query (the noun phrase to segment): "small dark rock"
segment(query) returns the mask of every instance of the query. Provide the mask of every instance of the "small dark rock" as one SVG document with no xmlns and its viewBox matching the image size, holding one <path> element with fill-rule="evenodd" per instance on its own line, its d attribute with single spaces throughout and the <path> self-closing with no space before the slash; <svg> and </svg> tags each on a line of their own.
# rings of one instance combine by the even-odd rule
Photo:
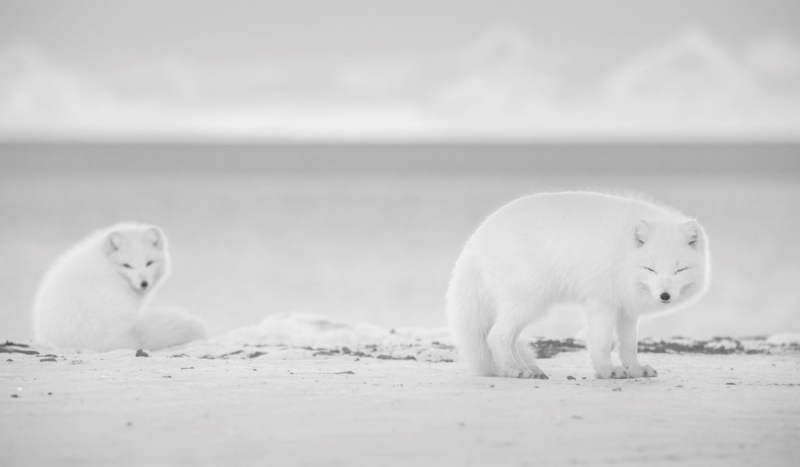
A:
<svg viewBox="0 0 800 467">
<path fill-rule="evenodd" d="M 725 384 L 727 385 L 736 385 L 736 383 L 730 382 L 728 383 Z"/>
<path fill-rule="evenodd" d="M 356 374 L 352 371 L 343 371 L 345 372 L 341 372 L 333 373 L 334 374 Z"/>
<path fill-rule="evenodd" d="M 572 376 L 567 376 L 567 380 L 575 380 L 576 378 Z"/>
<path fill-rule="evenodd" d="M 395 356 L 381 354 L 376 357 L 377 359 L 382 360 L 415 360 L 417 359 L 413 356 L 399 357 L 393 357 Z"/>
<path fill-rule="evenodd" d="M 622 388 L 620 387 L 615 387 L 617 388 L 613 388 L 612 391 L 622 391 Z"/>
<path fill-rule="evenodd" d="M 11 397 L 14 398 L 18 398 L 18 395 L 16 394 L 12 394 Z"/>
<path fill-rule="evenodd" d="M 263 355 L 267 355 L 269 353 L 267 352 L 257 351 L 248 355 L 248 358 L 255 358 L 259 357 Z"/>
<path fill-rule="evenodd" d="M 12 359 L 8 359 L 5 361 L 9 362 L 13 362 L 13 360 Z"/>
<path fill-rule="evenodd" d="M 148 354 L 141 349 L 138 349 L 135 355 L 137 357 L 149 357 L 149 354 Z"/>
<path fill-rule="evenodd" d="M 44 358 L 40 359 L 40 362 L 57 362 L 57 360 L 53 357 L 47 357 L 49 358 Z"/>
</svg>

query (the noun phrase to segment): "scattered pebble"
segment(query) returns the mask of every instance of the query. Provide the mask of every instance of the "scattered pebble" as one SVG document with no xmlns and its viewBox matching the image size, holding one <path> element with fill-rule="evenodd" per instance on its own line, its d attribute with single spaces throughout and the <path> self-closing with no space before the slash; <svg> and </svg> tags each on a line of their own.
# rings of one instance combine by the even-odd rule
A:
<svg viewBox="0 0 800 467">
<path fill-rule="evenodd" d="M 18 395 L 16 394 L 12 394 L 11 397 L 14 398 L 18 398 Z"/>
<path fill-rule="evenodd" d="M 572 376 L 567 376 L 567 380 L 575 380 L 576 378 Z"/>
<path fill-rule="evenodd" d="M 685 386 L 679 385 L 677 385 L 676 388 L 682 388 Z"/>
<path fill-rule="evenodd" d="M 622 388 L 620 387 L 615 387 L 617 388 L 613 388 L 612 391 L 622 391 Z"/>
<path fill-rule="evenodd" d="M 52 396 L 52 392 L 51 392 L 46 393 L 50 396 L 51 394 Z"/>
<path fill-rule="evenodd" d="M 194 368 L 194 367 L 182 367 L 181 370 L 195 369 Z"/>
<path fill-rule="evenodd" d="M 168 375 L 164 375 L 163 378 L 172 378 L 172 376 Z"/>
<path fill-rule="evenodd" d="M 490 388 L 496 387 L 494 385 L 490 385 Z"/>
<path fill-rule="evenodd" d="M 5 360 L 8 362 L 13 362 L 13 360 L 9 358 L 10 359 Z"/>
<path fill-rule="evenodd" d="M 148 354 L 141 349 L 138 349 L 135 355 L 137 357 L 149 357 L 149 354 Z"/>
<path fill-rule="evenodd" d="M 352 371 L 343 371 L 345 372 L 341 372 L 333 373 L 334 374 L 356 374 Z"/>
<path fill-rule="evenodd" d="M 730 382 L 728 383 L 725 384 L 727 385 L 736 385 L 736 383 Z"/>
<path fill-rule="evenodd" d="M 53 357 L 47 357 L 49 358 L 44 358 L 40 359 L 40 362 L 56 362 L 57 360 Z"/>
</svg>

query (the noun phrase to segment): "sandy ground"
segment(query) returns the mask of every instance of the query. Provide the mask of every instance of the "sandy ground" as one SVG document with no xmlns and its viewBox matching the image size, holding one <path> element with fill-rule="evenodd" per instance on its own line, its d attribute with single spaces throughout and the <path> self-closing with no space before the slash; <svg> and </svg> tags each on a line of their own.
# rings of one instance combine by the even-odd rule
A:
<svg viewBox="0 0 800 467">
<path fill-rule="evenodd" d="M 226 358 L 206 359 L 165 350 L 138 359 L 131 350 L 103 354 L 63 354 L 44 362 L 44 355 L 0 354 L 0 466 L 49 465 L 266 465 L 270 466 L 439 465 L 794 465 L 800 457 L 800 355 L 703 355 L 647 354 L 641 359 L 659 370 L 659 378 L 605 381 L 593 379 L 585 351 L 563 353 L 540 362 L 550 377 L 549 381 L 472 377 L 457 363 L 359 358 L 352 355 L 313 355 L 314 351 L 262 346 Z"/>
</svg>

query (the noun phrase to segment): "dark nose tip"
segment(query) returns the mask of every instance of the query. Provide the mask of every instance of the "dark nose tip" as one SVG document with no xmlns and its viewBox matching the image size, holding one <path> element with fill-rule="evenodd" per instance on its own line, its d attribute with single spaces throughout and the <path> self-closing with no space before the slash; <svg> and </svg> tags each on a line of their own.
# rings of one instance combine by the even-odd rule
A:
<svg viewBox="0 0 800 467">
<path fill-rule="evenodd" d="M 670 294 L 665 292 L 660 295 L 660 299 L 665 302 L 670 300 Z"/>
<path fill-rule="evenodd" d="M 140 285 L 142 289 L 146 289 L 148 286 L 149 285 L 147 281 L 142 281 Z M 662 293 L 662 297 L 663 299 L 663 295 Z"/>
</svg>

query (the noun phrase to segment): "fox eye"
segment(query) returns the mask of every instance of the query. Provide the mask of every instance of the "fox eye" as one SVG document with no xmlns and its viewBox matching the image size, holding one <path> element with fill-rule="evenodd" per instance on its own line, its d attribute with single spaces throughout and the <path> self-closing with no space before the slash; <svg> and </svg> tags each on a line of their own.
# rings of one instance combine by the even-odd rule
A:
<svg viewBox="0 0 800 467">
<path fill-rule="evenodd" d="M 645 267 L 643 268 L 651 272 L 655 273 L 655 271 L 654 270 L 647 267 Z"/>
<path fill-rule="evenodd" d="M 126 264 L 123 264 L 123 267 L 130 269 L 131 269 L 131 267 L 128 263 L 124 263 Z"/>
<path fill-rule="evenodd" d="M 153 263 L 153 261 L 149 261 L 146 263 L 146 267 L 148 267 L 152 265 Z"/>
<path fill-rule="evenodd" d="M 683 267 L 685 268 L 678 269 L 676 272 L 676 274 L 683 271 L 688 269 L 688 267 Z"/>
</svg>

